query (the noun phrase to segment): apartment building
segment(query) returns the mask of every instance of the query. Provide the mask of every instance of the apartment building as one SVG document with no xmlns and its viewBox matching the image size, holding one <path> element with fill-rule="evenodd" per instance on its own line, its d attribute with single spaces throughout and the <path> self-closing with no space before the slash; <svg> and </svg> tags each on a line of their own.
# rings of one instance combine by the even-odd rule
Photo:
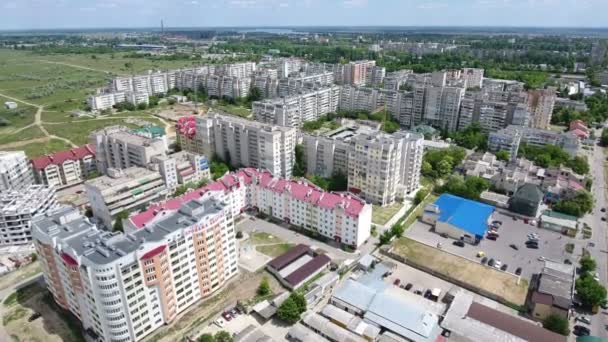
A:
<svg viewBox="0 0 608 342">
<path fill-rule="evenodd" d="M 297 74 L 292 74 L 290 77 L 279 79 L 276 94 L 280 97 L 284 97 L 292 95 L 296 95 L 304 91 L 317 89 L 319 88 L 332 86 L 334 81 L 334 74 L 331 72 L 322 72 L 324 73 L 312 74 L 307 74 L 303 73 Z"/>
<path fill-rule="evenodd" d="M 155 220 L 175 211 L 184 203 L 207 196 L 212 196 L 232 207 L 234 217 L 246 209 L 257 210 L 283 222 L 316 232 L 327 238 L 356 248 L 362 245 L 370 237 L 372 207 L 359 197 L 349 193 L 325 192 L 313 184 L 303 179 L 296 181 L 275 177 L 269 171 L 246 168 L 226 175 L 220 179 L 201 188 L 187 193 L 181 197 L 162 203 L 152 205 L 145 211 L 131 217 L 125 223 L 126 229 L 138 229 L 149 226 Z"/>
<path fill-rule="evenodd" d="M 31 228 L 33 219 L 38 216 L 43 215 L 57 206 L 55 189 L 52 187 L 48 187 L 40 185 L 32 185 L 18 190 L 13 190 L 0 193 L 0 246 L 27 244 L 31 242 L 32 238 Z"/>
<path fill-rule="evenodd" d="M 580 147 L 580 143 L 577 136 L 570 132 L 564 132 L 544 130 L 528 127 L 511 125 L 499 131 L 490 133 L 488 139 L 488 150 L 495 152 L 502 150 L 506 150 L 510 152 L 512 156 L 516 156 L 520 143 L 523 142 L 529 145 L 536 146 L 553 145 L 561 147 L 572 157 L 576 156 Z"/>
<path fill-rule="evenodd" d="M 203 150 L 202 141 L 198 139 L 195 139 L 196 133 L 196 123 L 195 116 L 187 116 L 185 117 L 180 117 L 177 121 L 175 128 L 176 132 L 176 143 L 182 150 L 187 151 L 198 154 L 204 154 Z"/>
<path fill-rule="evenodd" d="M 258 88 L 262 94 L 263 98 L 274 98 L 278 96 L 279 81 L 276 77 L 272 77 L 267 75 L 255 75 L 252 81 L 252 87 Z"/>
<path fill-rule="evenodd" d="M 362 86 L 368 83 L 367 77 L 368 75 L 368 70 L 370 71 L 369 76 L 372 77 L 374 72 L 373 70 L 376 66 L 376 62 L 373 60 L 363 60 L 361 61 L 352 61 L 346 64 L 344 64 L 342 70 L 337 69 L 336 72 L 338 73 L 342 72 L 341 79 L 339 83 L 346 84 Z M 371 83 L 372 79 L 370 79 Z"/>
<path fill-rule="evenodd" d="M 324 115 L 334 112 L 338 109 L 338 105 L 340 96 L 340 87 L 336 86 L 321 88 L 282 98 L 259 101 L 253 102 L 252 107 L 253 114 L 256 121 L 284 126 L 295 127 L 300 127 L 304 122 L 313 121 Z"/>
<path fill-rule="evenodd" d="M 388 205 L 405 196 L 418 188 L 420 183 L 420 174 L 423 152 L 423 135 L 402 131 L 391 134 L 387 134 L 368 127 L 354 125 L 320 136 L 304 135 L 305 158 L 307 167 L 307 173 L 327 177 L 339 173 L 347 176 L 349 191 L 360 194 L 362 198 L 375 204 Z"/>
<path fill-rule="evenodd" d="M 0 193 L 11 190 L 19 191 L 28 187 L 34 183 L 34 178 L 28 159 L 23 151 L 0 151 Z"/>
<path fill-rule="evenodd" d="M 114 216 L 123 211 L 132 212 L 145 208 L 149 203 L 158 201 L 164 199 L 168 192 L 162 175 L 158 172 L 139 167 L 131 167 L 123 169 L 108 169 L 106 175 L 85 182 L 86 195 L 90 203 L 93 214 L 105 227 L 111 228 Z"/>
<path fill-rule="evenodd" d="M 95 151 L 94 146 L 88 144 L 73 149 L 62 151 L 32 159 L 31 163 L 35 178 L 37 183 L 52 186 L 58 189 L 81 183 L 85 180 L 88 175 L 97 170 L 95 158 Z"/>
<path fill-rule="evenodd" d="M 393 92 L 381 89 L 363 87 L 347 86 L 342 86 L 341 88 L 339 102 L 339 109 L 347 111 L 363 110 L 373 112 L 381 108 L 386 102 L 387 93 Z"/>
<path fill-rule="evenodd" d="M 457 128 L 461 102 L 464 97 L 465 89 L 458 87 L 428 87 L 424 89 L 424 109 L 423 122 L 434 127 L 445 129 L 449 131 L 455 131 Z"/>
<path fill-rule="evenodd" d="M 306 60 L 299 58 L 283 58 L 277 63 L 278 77 L 283 78 L 289 77 L 293 73 L 298 73 L 303 70 L 303 69 L 308 62 Z"/>
<path fill-rule="evenodd" d="M 155 169 L 160 173 L 168 190 L 172 191 L 180 185 L 191 184 L 197 183 L 203 180 L 211 180 L 208 158 L 202 155 L 182 151 L 166 156 L 157 156 L 152 158 L 152 162 L 156 165 Z"/>
<path fill-rule="evenodd" d="M 460 78 L 465 80 L 467 88 L 481 88 L 483 84 L 484 69 L 474 68 L 463 68 L 461 71 Z"/>
<path fill-rule="evenodd" d="M 400 90 L 402 85 L 405 85 L 408 79 L 410 74 L 413 74 L 413 70 L 405 69 L 406 70 L 401 70 L 393 72 L 386 73 L 384 81 L 384 89 L 391 90 Z"/>
<path fill-rule="evenodd" d="M 386 74 L 386 68 L 373 65 L 375 66 L 369 67 L 367 68 L 366 73 L 366 85 L 370 86 L 374 86 L 381 85 L 384 81 Z"/>
<path fill-rule="evenodd" d="M 520 92 L 524 91 L 524 83 L 519 81 L 499 79 L 485 78 L 485 76 L 482 80 L 482 88 L 489 91 L 508 92 Z"/>
<path fill-rule="evenodd" d="M 534 128 L 548 129 L 550 124 L 556 98 L 556 88 L 550 87 L 547 89 L 528 91 L 528 105 L 531 116 L 530 126 Z"/>
<path fill-rule="evenodd" d="M 33 236 L 47 286 L 57 304 L 80 320 L 84 329 L 94 332 L 101 341 L 140 341 L 160 327 L 176 321 L 181 313 L 196 303 L 213 295 L 238 273 L 234 221 L 227 205 L 213 198 L 201 198 L 183 204 L 180 208 L 151 222 L 146 227 L 126 233 L 102 231 L 74 209 L 65 207 L 38 218 L 33 222 Z"/>
<path fill-rule="evenodd" d="M 224 115 L 215 114 L 204 117 L 196 117 L 196 128 L 195 139 L 201 142 L 203 154 L 207 156 L 218 156 L 235 167 L 244 166 L 265 169 L 278 176 L 290 178 L 295 161 L 296 129 L 292 127 L 277 126 Z"/>
<path fill-rule="evenodd" d="M 156 137 L 152 138 L 144 132 L 138 132 L 123 126 L 110 126 L 92 133 L 90 137 L 91 145 L 94 146 L 96 161 L 98 170 L 102 173 L 106 173 L 109 168 L 119 169 L 123 169 L 135 166 L 146 167 L 150 164 L 152 157 L 165 155 L 168 149 L 166 136 Z"/>
</svg>

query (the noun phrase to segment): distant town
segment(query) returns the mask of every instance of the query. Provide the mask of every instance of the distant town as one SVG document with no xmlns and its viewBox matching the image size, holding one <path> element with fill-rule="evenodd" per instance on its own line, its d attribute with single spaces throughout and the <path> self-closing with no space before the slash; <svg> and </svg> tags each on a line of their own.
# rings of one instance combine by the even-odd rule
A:
<svg viewBox="0 0 608 342">
<path fill-rule="evenodd" d="M 472 32 L 448 31 L 296 29 L 280 30 L 164 29 L 156 30 L 87 30 L 80 32 L 7 32 L 0 34 L 0 288 L 1 341 L 195 341 L 199 342 L 340 341 L 608 341 L 606 182 L 608 134 L 608 39 L 567 32 Z"/>
</svg>

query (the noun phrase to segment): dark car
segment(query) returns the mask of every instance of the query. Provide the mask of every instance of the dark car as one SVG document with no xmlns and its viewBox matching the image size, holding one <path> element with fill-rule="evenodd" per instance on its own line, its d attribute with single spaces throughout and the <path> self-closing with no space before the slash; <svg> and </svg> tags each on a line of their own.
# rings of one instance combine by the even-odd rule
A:
<svg viewBox="0 0 608 342">
<path fill-rule="evenodd" d="M 601 208 L 601 212 L 606 212 L 606 208 Z"/>
<path fill-rule="evenodd" d="M 488 261 L 488 266 L 493 267 L 495 263 L 495 261 L 493 258 Z"/>
<path fill-rule="evenodd" d="M 396 286 L 398 286 L 400 283 L 401 282 L 399 278 L 398 278 L 394 280 L 393 284 Z"/>
<path fill-rule="evenodd" d="M 405 290 L 409 291 L 413 286 L 413 284 L 409 283 L 405 286 Z"/>
<path fill-rule="evenodd" d="M 519 250 L 518 249 L 517 245 L 513 244 L 508 245 L 513 249 L 515 250 Z"/>
<path fill-rule="evenodd" d="M 497 235 L 489 234 L 488 234 L 486 238 L 489 240 L 491 240 L 496 241 L 498 236 Z"/>
<path fill-rule="evenodd" d="M 28 322 L 31 322 L 39 318 L 40 316 L 41 318 L 41 313 L 37 312 L 35 312 L 28 318 Z"/>
<path fill-rule="evenodd" d="M 579 325 L 575 325 L 573 331 L 574 335 L 579 336 L 586 336 L 590 335 L 590 329 L 586 327 Z"/>
<path fill-rule="evenodd" d="M 485 263 L 489 260 L 488 259 L 487 257 L 483 257 L 481 260 L 482 265 L 483 264 L 487 264 Z"/>
<path fill-rule="evenodd" d="M 507 264 L 503 264 L 500 269 L 503 271 L 506 271 L 508 267 L 508 266 Z"/>
<path fill-rule="evenodd" d="M 423 294 L 422 290 L 415 290 L 414 293 L 418 295 L 422 295 Z"/>
<path fill-rule="evenodd" d="M 603 221 L 606 221 L 606 217 L 602 216 L 604 217 L 601 217 L 602 222 Z"/>
<path fill-rule="evenodd" d="M 424 293 L 423 297 L 429 299 L 431 297 L 432 293 L 433 292 L 429 289 L 427 289 Z"/>
<path fill-rule="evenodd" d="M 448 235 L 446 233 L 442 233 L 439 235 L 443 238 L 448 238 Z"/>
<path fill-rule="evenodd" d="M 464 247 L 465 245 L 465 243 L 464 242 L 460 240 L 457 240 L 453 242 L 453 245 L 461 247 Z"/>
<path fill-rule="evenodd" d="M 571 265 L 572 263 L 569 259 L 565 259 L 564 262 L 564 264 Z"/>
<path fill-rule="evenodd" d="M 538 244 L 526 244 L 526 247 L 532 249 L 539 249 L 539 248 Z"/>
<path fill-rule="evenodd" d="M 522 271 L 522 269 L 523 268 L 519 267 L 515 270 L 515 274 L 518 275 L 520 275 Z"/>
</svg>

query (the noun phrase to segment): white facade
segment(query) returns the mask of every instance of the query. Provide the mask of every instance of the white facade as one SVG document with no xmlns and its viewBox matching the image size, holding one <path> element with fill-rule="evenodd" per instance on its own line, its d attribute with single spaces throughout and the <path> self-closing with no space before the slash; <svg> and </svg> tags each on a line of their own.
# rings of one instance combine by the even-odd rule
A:
<svg viewBox="0 0 608 342">
<path fill-rule="evenodd" d="M 32 241 L 31 226 L 32 219 L 39 215 L 43 215 L 57 206 L 55 190 L 53 187 L 47 187 L 40 185 L 30 185 L 29 187 L 18 190 L 4 192 L 0 194 L 0 246 L 27 244 Z"/>
<path fill-rule="evenodd" d="M 85 329 L 91 329 L 104 341 L 121 342 L 140 341 L 163 325 L 174 322 L 182 312 L 195 303 L 212 295 L 238 273 L 237 256 L 233 217 L 225 204 L 210 198 L 185 203 L 177 212 L 170 214 L 142 229 L 126 234 L 109 232 L 98 229 L 74 209 L 64 208 L 46 216 L 41 217 L 34 222 L 33 234 L 46 283 L 57 304 L 75 315 L 82 323 Z"/>
<path fill-rule="evenodd" d="M 95 158 L 95 149 L 90 145 L 84 145 L 77 148 L 65 151 L 62 151 L 41 157 L 35 158 L 31 160 L 32 166 L 37 183 L 49 186 L 53 186 L 58 189 L 80 183 L 93 172 L 97 170 Z"/>
<path fill-rule="evenodd" d="M 28 159 L 23 151 L 0 151 L 0 193 L 6 191 L 13 190 L 18 191 L 28 187 L 34 183 L 34 178 Z"/>
<path fill-rule="evenodd" d="M 202 155 L 182 151 L 166 156 L 158 156 L 152 158 L 152 162 L 156 164 L 168 190 L 173 190 L 180 185 L 184 185 L 190 183 L 197 183 L 203 180 L 210 180 L 211 178 L 208 159 Z"/>
</svg>

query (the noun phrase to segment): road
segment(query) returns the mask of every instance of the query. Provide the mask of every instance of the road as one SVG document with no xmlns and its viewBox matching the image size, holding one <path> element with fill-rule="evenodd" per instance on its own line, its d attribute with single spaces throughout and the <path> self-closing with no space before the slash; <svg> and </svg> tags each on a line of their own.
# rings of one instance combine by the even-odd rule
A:
<svg viewBox="0 0 608 342">
<path fill-rule="evenodd" d="M 606 159 L 603 147 L 595 146 L 592 154 L 588 153 L 589 162 L 593 179 L 592 192 L 594 196 L 595 202 L 593 213 L 585 216 L 582 221 L 588 224 L 593 230 L 591 242 L 595 243 L 595 247 L 590 249 L 591 256 L 596 260 L 597 268 L 602 284 L 608 284 L 608 253 L 606 253 L 608 246 L 606 228 L 606 223 L 601 220 L 602 216 L 606 214 L 601 212 L 600 208 L 606 208 L 606 192 L 604 168 L 604 164 Z M 603 313 L 591 316 L 592 322 L 592 335 L 608 338 L 608 331 L 605 326 L 608 324 L 608 316 Z M 601 132 L 597 131 L 595 136 L 600 136 Z"/>
</svg>

